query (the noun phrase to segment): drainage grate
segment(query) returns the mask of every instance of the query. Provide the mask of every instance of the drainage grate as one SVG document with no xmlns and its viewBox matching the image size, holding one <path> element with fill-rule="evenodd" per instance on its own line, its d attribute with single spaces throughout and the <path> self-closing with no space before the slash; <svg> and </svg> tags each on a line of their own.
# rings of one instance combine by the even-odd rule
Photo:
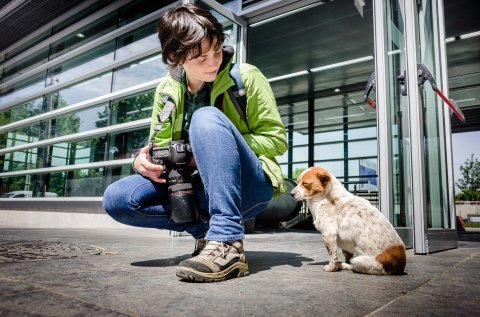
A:
<svg viewBox="0 0 480 317">
<path fill-rule="evenodd" d="M 54 242 L 38 240 L 31 241 L 23 240 L 17 241 L 0 241 L 0 262 L 22 261 L 50 259 L 59 259 L 72 258 L 84 256 L 97 255 L 105 254 L 105 249 L 99 247 L 88 245 L 81 245 L 65 242 Z"/>
</svg>

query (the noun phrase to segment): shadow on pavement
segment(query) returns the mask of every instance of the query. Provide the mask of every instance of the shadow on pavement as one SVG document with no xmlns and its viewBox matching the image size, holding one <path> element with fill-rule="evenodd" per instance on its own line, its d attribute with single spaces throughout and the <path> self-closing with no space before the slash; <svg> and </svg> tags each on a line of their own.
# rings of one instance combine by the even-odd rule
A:
<svg viewBox="0 0 480 317">
<path fill-rule="evenodd" d="M 249 265 L 250 273 L 254 274 L 257 272 L 268 270 L 276 266 L 288 265 L 292 267 L 301 267 L 304 262 L 311 262 L 313 259 L 305 257 L 300 254 L 287 252 L 259 251 L 248 251 L 246 252 Z M 181 256 L 177 256 L 172 258 L 148 260 L 135 262 L 131 263 L 132 266 L 147 267 L 163 267 L 176 266 L 182 261 L 191 257 L 188 253 Z"/>
</svg>

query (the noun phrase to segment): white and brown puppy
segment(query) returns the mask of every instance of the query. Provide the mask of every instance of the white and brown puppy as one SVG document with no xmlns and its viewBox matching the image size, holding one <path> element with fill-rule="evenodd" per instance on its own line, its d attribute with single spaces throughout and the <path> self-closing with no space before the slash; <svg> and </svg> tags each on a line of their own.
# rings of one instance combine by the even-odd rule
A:
<svg viewBox="0 0 480 317">
<path fill-rule="evenodd" d="M 313 217 L 314 225 L 322 234 L 323 240 L 330 256 L 330 263 L 324 266 L 323 271 L 332 272 L 343 269 L 366 274 L 399 274 L 404 272 L 406 261 L 405 246 L 392 225 L 380 211 L 363 198 L 354 195 L 347 191 L 343 186 L 331 173 L 320 167 L 311 167 L 304 171 L 298 178 L 298 185 L 291 191 L 291 195 L 297 200 L 306 200 Z M 341 249 L 346 259 L 346 264 L 338 261 L 337 249 Z"/>
</svg>

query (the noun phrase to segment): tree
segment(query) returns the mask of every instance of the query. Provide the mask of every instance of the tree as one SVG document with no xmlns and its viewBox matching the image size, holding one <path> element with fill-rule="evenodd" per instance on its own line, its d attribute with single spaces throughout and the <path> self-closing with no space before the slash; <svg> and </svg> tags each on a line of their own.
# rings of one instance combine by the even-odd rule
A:
<svg viewBox="0 0 480 317">
<path fill-rule="evenodd" d="M 302 172 L 306 170 L 306 168 L 298 168 L 300 167 L 296 168 L 295 169 L 293 173 L 293 179 L 296 181 L 298 177 Z"/>
<path fill-rule="evenodd" d="M 466 160 L 464 164 L 460 166 L 460 171 L 462 176 L 456 184 L 462 193 L 456 195 L 456 200 L 464 200 L 468 201 L 475 200 L 480 200 L 480 162 L 472 153 L 471 158 Z"/>
</svg>

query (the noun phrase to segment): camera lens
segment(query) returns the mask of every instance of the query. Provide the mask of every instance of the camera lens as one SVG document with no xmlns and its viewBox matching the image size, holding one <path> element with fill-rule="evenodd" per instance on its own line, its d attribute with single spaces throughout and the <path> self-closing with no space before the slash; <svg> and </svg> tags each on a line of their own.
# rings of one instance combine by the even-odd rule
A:
<svg viewBox="0 0 480 317">
<path fill-rule="evenodd" d="M 172 220 L 176 223 L 184 223 L 196 221 L 198 220 L 198 209 L 194 192 L 193 186 L 189 180 L 183 176 L 179 170 L 172 169 L 168 175 L 169 181 L 169 185 L 168 189 L 169 195 L 169 203 L 168 212 Z"/>
</svg>

